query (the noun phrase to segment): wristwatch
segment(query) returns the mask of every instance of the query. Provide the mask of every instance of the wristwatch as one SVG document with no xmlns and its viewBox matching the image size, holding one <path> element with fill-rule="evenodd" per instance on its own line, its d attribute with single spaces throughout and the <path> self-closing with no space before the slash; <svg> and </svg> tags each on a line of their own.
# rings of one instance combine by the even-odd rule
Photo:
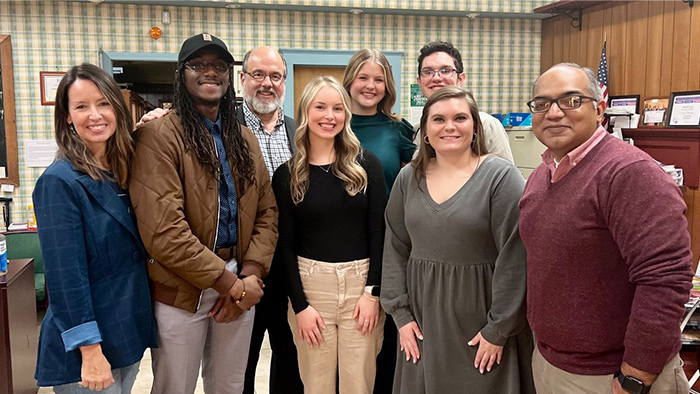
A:
<svg viewBox="0 0 700 394">
<path fill-rule="evenodd" d="M 380 286 L 374 285 L 367 285 L 369 286 L 365 286 L 364 292 L 370 295 L 375 297 L 379 297 L 380 295 Z"/>
<path fill-rule="evenodd" d="M 645 386 L 642 381 L 632 376 L 627 376 L 620 372 L 615 376 L 618 380 L 624 390 L 630 393 L 635 394 L 645 394 L 650 392 L 651 385 Z"/>
</svg>

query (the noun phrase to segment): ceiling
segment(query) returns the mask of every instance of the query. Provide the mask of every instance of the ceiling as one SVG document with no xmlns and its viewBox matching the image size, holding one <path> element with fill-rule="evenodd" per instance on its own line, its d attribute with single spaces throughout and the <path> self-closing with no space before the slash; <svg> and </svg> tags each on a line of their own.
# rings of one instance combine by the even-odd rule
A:
<svg viewBox="0 0 700 394">
<path fill-rule="evenodd" d="M 460 0 L 456 6 L 449 3 L 441 10 L 430 1 L 401 1 L 402 8 L 382 6 L 387 0 L 370 2 L 365 0 L 303 0 L 230 0 L 172 0 L 168 1 L 158 0 L 127 1 L 123 0 L 67 0 L 74 2 L 105 4 L 115 3 L 124 4 L 168 6 L 228 8 L 234 10 L 263 10 L 309 12 L 323 12 L 367 14 L 432 16 L 526 19 L 545 19 L 552 15 L 533 12 L 535 8 L 550 4 L 552 0 L 505 1 L 477 0 Z"/>
</svg>

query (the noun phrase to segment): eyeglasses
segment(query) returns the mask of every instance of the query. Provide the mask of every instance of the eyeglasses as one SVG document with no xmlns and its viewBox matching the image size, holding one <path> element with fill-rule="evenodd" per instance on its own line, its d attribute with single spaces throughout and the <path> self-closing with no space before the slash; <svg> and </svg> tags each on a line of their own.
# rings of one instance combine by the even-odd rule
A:
<svg viewBox="0 0 700 394">
<path fill-rule="evenodd" d="M 186 62 L 185 67 L 191 70 L 199 73 L 203 73 L 207 71 L 211 65 L 215 72 L 219 74 L 223 74 L 229 71 L 229 64 L 222 61 L 212 63 L 205 61 L 194 61 L 192 62 Z"/>
<path fill-rule="evenodd" d="M 528 107 L 532 113 L 544 113 L 548 111 L 553 103 L 557 103 L 559 109 L 563 111 L 576 109 L 581 107 L 582 104 L 585 100 L 596 101 L 596 98 L 580 95 L 570 95 L 553 99 L 539 98 L 527 102 Z"/>
<path fill-rule="evenodd" d="M 420 76 L 423 78 L 432 78 L 437 74 L 439 73 L 441 77 L 446 78 L 447 78 L 451 77 L 455 72 L 456 74 L 457 70 L 453 68 L 446 67 L 440 69 L 436 71 L 436 70 L 429 69 L 427 68 L 420 70 Z"/>
<path fill-rule="evenodd" d="M 261 71 L 255 71 L 251 73 L 247 72 L 244 73 L 250 76 L 255 80 L 259 82 L 263 82 L 267 76 L 269 77 L 271 82 L 275 84 L 279 83 L 286 77 L 280 73 L 274 73 L 268 74 Z"/>
</svg>

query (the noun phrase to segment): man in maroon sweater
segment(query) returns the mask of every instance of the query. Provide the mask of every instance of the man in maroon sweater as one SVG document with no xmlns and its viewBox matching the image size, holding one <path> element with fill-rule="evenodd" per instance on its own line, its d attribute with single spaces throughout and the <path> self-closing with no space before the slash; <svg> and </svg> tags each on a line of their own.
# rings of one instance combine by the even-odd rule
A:
<svg viewBox="0 0 700 394">
<path fill-rule="evenodd" d="M 529 177 L 521 202 L 520 232 L 528 254 L 527 303 L 529 320 L 537 341 L 537 348 L 533 357 L 533 372 L 538 393 L 688 393 L 688 385 L 678 354 L 681 345 L 679 327 L 692 279 L 690 243 L 682 195 L 669 176 L 644 152 L 610 136 L 600 125 L 605 107 L 599 86 L 592 71 L 574 64 L 558 64 L 542 74 L 535 83 L 532 100 L 528 104 L 533 115 L 533 132 L 548 149 L 543 155 L 543 162 Z"/>
</svg>

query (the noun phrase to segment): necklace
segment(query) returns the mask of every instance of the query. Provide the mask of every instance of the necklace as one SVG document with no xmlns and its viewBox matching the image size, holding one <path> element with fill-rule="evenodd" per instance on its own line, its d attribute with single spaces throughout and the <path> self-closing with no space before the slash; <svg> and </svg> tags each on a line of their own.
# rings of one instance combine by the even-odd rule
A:
<svg viewBox="0 0 700 394">
<path fill-rule="evenodd" d="M 316 165 L 325 172 L 328 173 L 332 165 L 332 163 L 327 165 L 326 165 L 325 169 L 324 166 L 320 165 Z"/>
</svg>

